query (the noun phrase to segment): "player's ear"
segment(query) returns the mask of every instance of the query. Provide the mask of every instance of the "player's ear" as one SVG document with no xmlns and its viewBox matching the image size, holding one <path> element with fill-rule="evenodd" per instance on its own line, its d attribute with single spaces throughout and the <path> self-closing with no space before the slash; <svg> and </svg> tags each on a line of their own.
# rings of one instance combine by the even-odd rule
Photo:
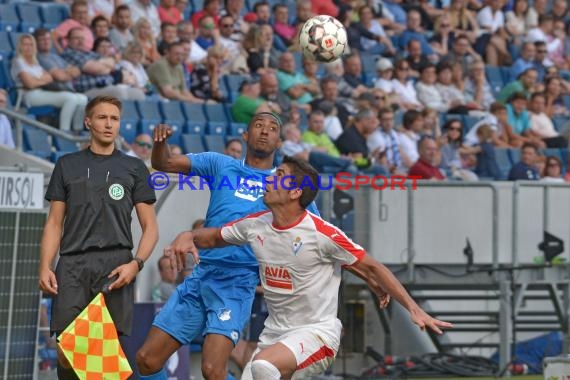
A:
<svg viewBox="0 0 570 380">
<path fill-rule="evenodd" d="M 90 119 L 86 117 L 84 120 L 84 125 L 87 130 L 90 130 L 91 124 Z"/>
<path fill-rule="evenodd" d="M 289 191 L 289 195 L 292 200 L 296 200 L 300 198 L 301 197 L 303 192 L 300 186 Z"/>
<path fill-rule="evenodd" d="M 242 133 L 242 137 L 243 139 L 246 143 L 247 145 L 249 135 L 247 130 Z"/>
</svg>

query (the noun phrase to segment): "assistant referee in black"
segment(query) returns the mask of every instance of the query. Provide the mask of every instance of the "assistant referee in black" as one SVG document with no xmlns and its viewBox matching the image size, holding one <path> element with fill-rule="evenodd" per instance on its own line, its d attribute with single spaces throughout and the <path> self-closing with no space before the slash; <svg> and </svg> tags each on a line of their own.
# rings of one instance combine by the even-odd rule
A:
<svg viewBox="0 0 570 380">
<path fill-rule="evenodd" d="M 59 335 L 79 314 L 102 289 L 109 279 L 118 276 L 111 283 L 105 299 L 119 334 L 129 335 L 131 331 L 134 300 L 133 282 L 153 250 L 158 239 L 158 228 L 153 204 L 156 200 L 154 191 L 147 183 L 149 171 L 142 160 L 128 156 L 115 148 L 115 141 L 119 133 L 122 104 L 117 98 L 100 96 L 93 99 L 87 104 L 85 112 L 85 125 L 91 135 L 90 146 L 82 151 L 63 156 L 56 163 L 45 197 L 51 204 L 42 237 L 39 273 L 39 286 L 42 291 L 53 296 L 51 331 Z M 133 244 L 131 230 L 132 211 L 134 206 L 143 231 L 136 254 L 132 255 Z M 58 368 L 58 379 L 77 379 L 76 375 L 60 352 Z M 60 256 L 54 273 L 53 266 L 58 250 Z"/>
</svg>

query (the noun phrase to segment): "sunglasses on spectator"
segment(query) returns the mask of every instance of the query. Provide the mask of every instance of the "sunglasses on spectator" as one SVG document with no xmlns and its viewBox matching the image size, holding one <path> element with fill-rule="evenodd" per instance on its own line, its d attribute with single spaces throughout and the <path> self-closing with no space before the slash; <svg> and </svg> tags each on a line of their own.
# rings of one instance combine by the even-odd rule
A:
<svg viewBox="0 0 570 380">
<path fill-rule="evenodd" d="M 460 131 L 463 129 L 460 127 L 450 127 L 446 130 L 451 131 Z"/>
<path fill-rule="evenodd" d="M 142 141 L 136 141 L 135 144 L 140 147 L 145 147 L 149 149 L 153 148 L 151 143 L 147 143 Z"/>
<path fill-rule="evenodd" d="M 549 167 L 558 167 L 559 165 L 559 164 L 555 162 L 552 162 L 547 165 Z"/>
<path fill-rule="evenodd" d="M 202 26 L 204 29 L 211 30 L 215 29 L 215 25 L 213 23 L 210 23 L 206 24 L 202 25 Z"/>
</svg>

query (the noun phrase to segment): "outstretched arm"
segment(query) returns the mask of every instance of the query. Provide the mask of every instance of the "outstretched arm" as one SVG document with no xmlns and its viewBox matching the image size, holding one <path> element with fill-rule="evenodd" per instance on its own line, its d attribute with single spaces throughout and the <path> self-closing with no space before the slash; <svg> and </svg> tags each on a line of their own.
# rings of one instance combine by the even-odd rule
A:
<svg viewBox="0 0 570 380">
<path fill-rule="evenodd" d="M 188 253 L 192 254 L 196 263 L 199 263 L 199 259 L 198 248 L 218 248 L 230 245 L 221 237 L 221 228 L 202 228 L 192 231 L 186 231 L 179 234 L 171 244 L 164 249 L 164 255 L 170 258 L 172 267 L 177 269 L 179 271 L 186 266 L 186 257 Z"/>
<path fill-rule="evenodd" d="M 442 334 L 442 328 L 453 328 L 452 324 L 447 322 L 441 321 L 430 316 L 422 309 L 417 304 L 408 293 L 403 286 L 388 268 L 374 260 L 371 256 L 365 255 L 363 258 L 352 266 L 368 280 L 369 279 L 376 283 L 392 297 L 397 300 L 400 304 L 408 310 L 411 316 L 413 322 L 419 326 L 423 330 L 428 327 L 437 333 Z"/>
<path fill-rule="evenodd" d="M 389 294 L 372 278 L 365 276 L 363 272 L 353 266 L 348 266 L 344 268 L 358 277 L 365 281 L 369 287 L 378 298 L 379 306 L 383 308 L 387 307 L 389 303 L 391 298 Z"/>
</svg>

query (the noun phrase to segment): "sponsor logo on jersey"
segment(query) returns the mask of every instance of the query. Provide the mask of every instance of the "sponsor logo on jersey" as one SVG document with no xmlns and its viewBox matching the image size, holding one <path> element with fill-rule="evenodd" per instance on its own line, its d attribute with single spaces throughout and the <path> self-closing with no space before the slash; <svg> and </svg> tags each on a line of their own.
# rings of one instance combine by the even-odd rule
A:
<svg viewBox="0 0 570 380">
<path fill-rule="evenodd" d="M 263 246 L 265 238 L 260 235 L 256 235 L 258 236 L 256 237 L 259 242 L 260 242 L 261 246 Z"/>
<path fill-rule="evenodd" d="M 218 319 L 221 321 L 227 321 L 231 319 L 231 310 L 227 309 L 221 309 L 218 314 Z"/>
<path fill-rule="evenodd" d="M 292 278 L 287 268 L 270 266 L 269 265 L 265 267 L 265 279 L 266 285 L 271 287 L 289 290 L 293 290 Z"/>
<path fill-rule="evenodd" d="M 236 197 L 251 201 L 255 201 L 263 196 L 264 190 L 263 182 L 256 180 L 257 179 L 240 178 L 238 183 L 237 188 L 234 194 Z"/>
<path fill-rule="evenodd" d="M 301 237 L 298 236 L 293 243 L 293 251 L 295 255 L 297 255 L 299 251 L 303 244 L 302 240 L 301 242 Z"/>
<path fill-rule="evenodd" d="M 116 200 L 120 200 L 123 198 L 124 194 L 124 190 L 122 185 L 120 184 L 112 184 L 109 188 L 109 195 L 112 199 Z"/>
</svg>

